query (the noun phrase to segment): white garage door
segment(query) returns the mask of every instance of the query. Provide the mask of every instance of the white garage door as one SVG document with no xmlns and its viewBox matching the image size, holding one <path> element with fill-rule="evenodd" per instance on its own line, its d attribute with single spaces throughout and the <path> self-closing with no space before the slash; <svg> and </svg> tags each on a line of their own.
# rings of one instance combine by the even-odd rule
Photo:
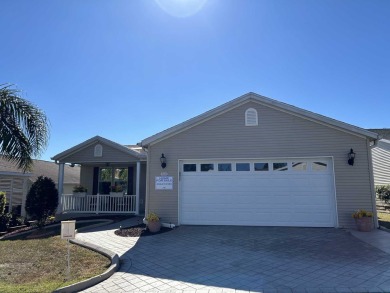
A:
<svg viewBox="0 0 390 293">
<path fill-rule="evenodd" d="M 336 227 L 334 178 L 332 158 L 299 158 L 297 159 L 283 159 L 233 160 L 203 160 L 194 161 L 188 160 L 180 162 L 179 220 L 181 224 L 204 225 L 240 225 L 263 226 L 292 226 L 315 227 Z"/>
</svg>

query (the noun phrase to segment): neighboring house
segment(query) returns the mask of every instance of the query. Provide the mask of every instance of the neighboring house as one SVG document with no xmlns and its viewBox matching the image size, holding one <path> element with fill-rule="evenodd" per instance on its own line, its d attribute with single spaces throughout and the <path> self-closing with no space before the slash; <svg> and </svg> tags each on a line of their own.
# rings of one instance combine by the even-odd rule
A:
<svg viewBox="0 0 390 293">
<path fill-rule="evenodd" d="M 52 162 L 39 160 L 33 160 L 33 167 L 31 172 L 27 172 L 25 173 L 13 163 L 4 159 L 4 158 L 0 156 L 0 191 L 5 191 L 7 200 L 7 210 L 17 209 L 15 210 L 22 215 L 25 215 L 24 205 L 27 194 L 31 186 L 39 176 L 45 176 L 51 178 L 57 185 L 58 181 L 58 165 Z M 64 173 L 64 190 L 67 192 L 71 192 L 74 186 L 80 183 L 80 168 L 77 166 L 73 167 L 67 166 Z"/>
<path fill-rule="evenodd" d="M 390 185 L 390 129 L 368 129 L 373 132 L 378 133 L 381 138 L 378 142 L 376 146 L 372 149 L 372 153 L 374 181 L 376 186 L 381 185 Z"/>
<path fill-rule="evenodd" d="M 97 136 L 52 158 L 60 164 L 60 174 L 65 163 L 81 164 L 81 183 L 87 185 L 92 192 L 91 196 L 80 201 L 75 197 L 68 201 L 67 209 L 75 209 L 75 206 L 88 204 L 87 211 L 91 206 L 99 211 L 116 199 L 107 194 L 107 187 L 118 184 L 117 168 L 128 169 L 128 193 L 132 194 L 137 207 L 132 213 L 155 212 L 166 222 L 178 225 L 245 225 L 323 227 L 356 227 L 351 215 L 354 210 L 361 208 L 375 211 L 375 197 L 371 159 L 371 149 L 379 139 L 376 133 L 252 93 L 249 93 L 180 124 L 145 139 L 139 145 L 143 148 L 125 147 Z M 349 157 L 352 148 L 355 155 L 354 165 Z M 111 176 L 107 177 L 107 168 L 111 168 Z"/>
</svg>

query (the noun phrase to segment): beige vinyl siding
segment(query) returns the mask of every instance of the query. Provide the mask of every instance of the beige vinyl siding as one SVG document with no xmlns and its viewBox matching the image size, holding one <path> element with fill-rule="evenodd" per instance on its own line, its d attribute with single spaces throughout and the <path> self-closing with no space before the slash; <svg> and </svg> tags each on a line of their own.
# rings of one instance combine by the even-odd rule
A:
<svg viewBox="0 0 390 293">
<path fill-rule="evenodd" d="M 375 185 L 386 185 L 390 184 L 390 143 L 379 141 L 377 146 L 372 149 L 373 166 L 373 170 L 374 178 Z"/>
<path fill-rule="evenodd" d="M 132 156 L 113 147 L 99 142 L 99 143 L 92 144 L 88 146 L 83 149 L 78 150 L 74 153 L 64 158 L 61 158 L 61 161 L 65 162 L 82 163 L 95 163 L 118 162 L 134 162 L 139 160 Z M 102 157 L 94 157 L 94 149 L 97 144 L 103 145 L 103 152 Z"/>
<path fill-rule="evenodd" d="M 358 208 L 364 208 L 372 210 L 370 172 L 367 142 L 365 138 L 361 137 L 281 111 L 269 107 L 255 102 L 248 102 L 189 129 L 149 146 L 149 192 L 150 196 L 148 210 L 156 212 L 169 222 L 178 223 L 178 160 L 184 159 L 253 158 L 303 157 L 330 156 L 334 158 L 335 180 L 339 227 L 353 227 L 354 223 L 351 215 L 352 211 Z M 167 159 L 167 167 L 164 171 L 174 178 L 174 190 L 156 191 L 154 185 L 154 176 L 159 176 L 162 171 L 159 159 L 163 152 Z M 258 113 L 258 126 L 245 127 L 245 111 L 249 108 L 255 108 Z M 347 165 L 347 154 L 352 147 L 356 153 L 355 166 Z"/>
<path fill-rule="evenodd" d="M 31 185 L 31 181 L 27 177 L 21 176 L 16 176 L 0 175 L 0 191 L 4 191 L 6 194 L 6 205 L 10 204 L 14 207 L 17 206 L 21 206 L 21 213 L 24 217 L 25 213 L 24 206 L 26 196 Z M 13 209 L 11 207 L 10 211 Z"/>
</svg>

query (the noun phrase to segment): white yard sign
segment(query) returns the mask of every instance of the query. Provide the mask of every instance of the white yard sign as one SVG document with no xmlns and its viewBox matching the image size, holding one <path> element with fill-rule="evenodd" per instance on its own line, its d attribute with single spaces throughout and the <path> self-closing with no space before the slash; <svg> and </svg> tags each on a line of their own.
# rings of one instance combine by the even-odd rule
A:
<svg viewBox="0 0 390 293">
<path fill-rule="evenodd" d="M 76 222 L 75 220 L 72 220 L 68 221 L 61 221 L 61 239 L 74 239 L 75 237 L 75 226 Z"/>
<path fill-rule="evenodd" d="M 156 176 L 155 179 L 155 189 L 158 190 L 172 190 L 173 188 L 173 177 L 171 176 Z"/>
</svg>

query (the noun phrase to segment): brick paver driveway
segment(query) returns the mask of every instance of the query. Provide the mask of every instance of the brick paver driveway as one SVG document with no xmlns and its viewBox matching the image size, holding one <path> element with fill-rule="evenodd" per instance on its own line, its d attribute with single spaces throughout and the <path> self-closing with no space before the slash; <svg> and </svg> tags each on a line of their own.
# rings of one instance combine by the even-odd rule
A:
<svg viewBox="0 0 390 293">
<path fill-rule="evenodd" d="M 242 227 L 224 226 L 182 226 L 172 231 L 157 235 L 140 238 L 133 248 L 122 255 L 122 265 L 119 271 L 107 280 L 87 290 L 89 292 L 123 292 L 144 291 L 148 292 L 159 291 L 177 292 L 181 290 L 185 292 L 221 292 L 238 290 L 260 292 L 390 292 L 390 255 L 383 252 L 357 239 L 344 230 L 327 228 Z"/>
</svg>

